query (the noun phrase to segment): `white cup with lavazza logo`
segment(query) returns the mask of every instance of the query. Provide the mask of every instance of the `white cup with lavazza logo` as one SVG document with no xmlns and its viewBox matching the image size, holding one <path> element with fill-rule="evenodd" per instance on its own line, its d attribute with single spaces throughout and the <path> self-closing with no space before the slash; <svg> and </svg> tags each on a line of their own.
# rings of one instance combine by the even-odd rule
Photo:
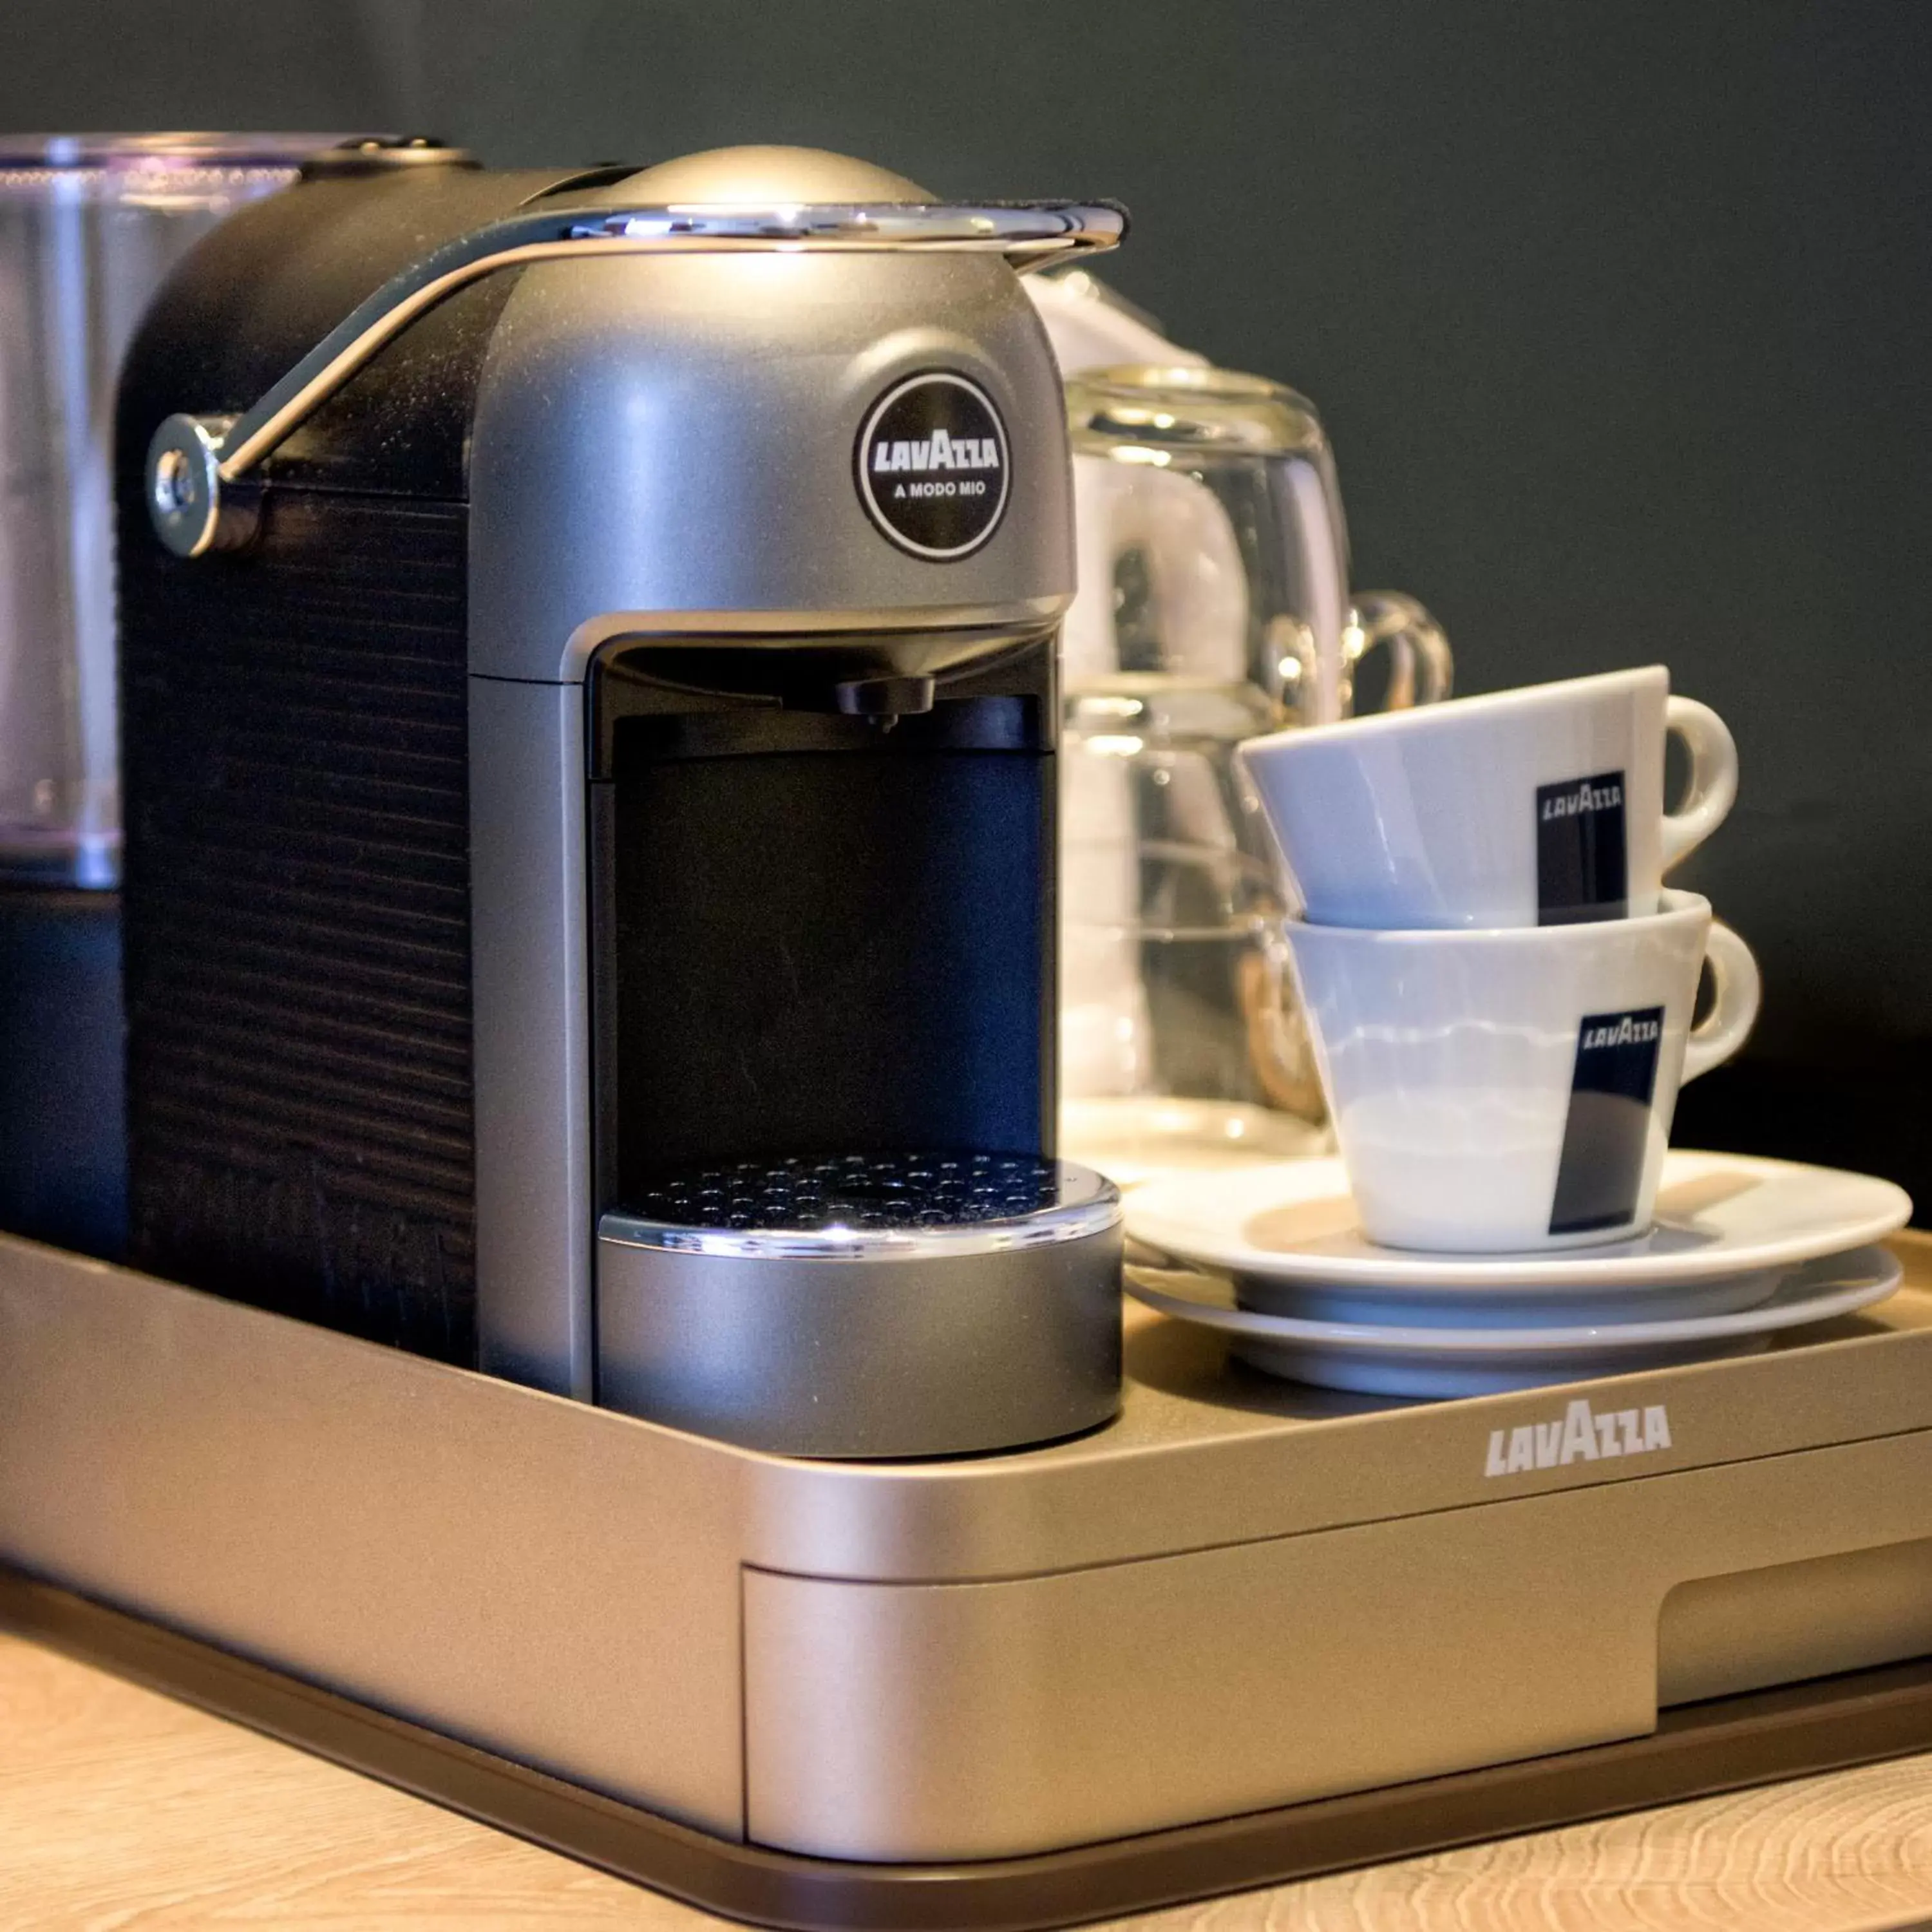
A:
<svg viewBox="0 0 1932 1932">
<path fill-rule="evenodd" d="M 1372 1241 L 1408 1250 L 1497 1253 L 1590 1245 L 1628 1238 L 1648 1228 L 1678 1087 L 1730 1058 L 1744 1041 L 1759 1007 L 1760 974 L 1749 950 L 1697 895 L 1665 890 L 1657 912 L 1618 920 L 1482 930 L 1378 931 L 1290 922 L 1284 928 L 1330 1113 L 1363 1228 Z M 1693 1026 L 1701 968 L 1708 956 L 1716 988 L 1713 1010 Z"/>
<path fill-rule="evenodd" d="M 1736 800 L 1736 744 L 1720 718 L 1705 706 L 1670 694 L 1666 668 L 1653 666 L 1503 692 L 1258 738 L 1241 746 L 1238 757 L 1265 810 L 1304 916 L 1316 924 L 1384 928 L 1520 927 L 1616 919 L 1655 910 L 1663 874 L 1718 826 Z M 1664 746 L 1668 734 L 1680 736 L 1690 754 L 1688 793 L 1676 812 L 1664 808 Z"/>
</svg>

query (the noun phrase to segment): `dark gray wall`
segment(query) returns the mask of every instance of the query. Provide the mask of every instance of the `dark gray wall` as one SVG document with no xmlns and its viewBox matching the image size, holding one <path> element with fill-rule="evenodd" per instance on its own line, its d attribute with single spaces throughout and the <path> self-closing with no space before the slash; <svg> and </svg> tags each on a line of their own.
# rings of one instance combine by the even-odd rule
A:
<svg viewBox="0 0 1932 1932">
<path fill-rule="evenodd" d="M 363 0 L 362 4 L 10 0 L 0 21 L 0 127 L 381 125 L 444 133 L 506 164 L 652 158 L 740 140 L 794 141 L 861 152 L 951 194 L 1106 194 L 1133 206 L 1136 232 L 1108 273 L 1184 339 L 1226 362 L 1286 378 L 1318 399 L 1340 449 L 1361 581 L 1419 593 L 1450 626 L 1470 690 L 1657 658 L 1732 722 L 1744 760 L 1744 798 L 1731 824 L 1687 873 L 1761 953 L 1768 1004 L 1750 1059 L 1688 1094 L 1682 1133 L 1873 1164 L 1932 1194 L 1920 1088 L 1932 1066 L 1932 712 L 1920 670 L 1932 581 L 1925 320 L 1932 307 L 1924 99 L 1932 74 L 1932 7 L 1749 0 L 1454 0 L 950 2 L 944 9 L 872 0 L 792 7 L 748 0 Z"/>
</svg>

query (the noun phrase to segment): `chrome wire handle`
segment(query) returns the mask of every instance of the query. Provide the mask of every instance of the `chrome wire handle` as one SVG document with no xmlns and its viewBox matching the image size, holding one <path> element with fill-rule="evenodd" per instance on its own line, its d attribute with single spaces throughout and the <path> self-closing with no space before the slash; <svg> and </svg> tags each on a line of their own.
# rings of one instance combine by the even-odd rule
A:
<svg viewBox="0 0 1932 1932">
<path fill-rule="evenodd" d="M 241 416 L 172 415 L 157 430 L 147 454 L 148 506 L 156 532 L 170 550 L 186 558 L 247 541 L 254 519 L 223 505 L 222 485 L 238 481 L 268 454 L 374 356 L 419 316 L 470 283 L 503 268 L 561 259 L 679 254 L 889 252 L 904 249 L 1002 254 L 1020 273 L 1073 254 L 1113 248 L 1126 231 L 1124 211 L 1105 204 L 1034 202 L 962 207 L 893 203 L 790 206 L 766 208 L 647 206 L 623 209 L 559 205 L 507 218 L 451 241 L 393 278 L 364 302 Z"/>
</svg>

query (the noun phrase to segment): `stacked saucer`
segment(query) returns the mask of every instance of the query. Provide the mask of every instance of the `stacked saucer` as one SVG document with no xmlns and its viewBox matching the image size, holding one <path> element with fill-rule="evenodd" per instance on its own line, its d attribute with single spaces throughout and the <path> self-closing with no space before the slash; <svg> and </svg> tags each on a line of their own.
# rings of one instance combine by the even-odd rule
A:
<svg viewBox="0 0 1932 1932">
<path fill-rule="evenodd" d="M 1598 1246 L 1493 1255 L 1424 1253 L 1377 1244 L 1363 1233 L 1340 1160 L 1306 1160 L 1151 1181 L 1127 1198 L 1130 1237 L 1178 1266 L 1130 1268 L 1129 1292 L 1163 1312 L 1229 1334 L 1239 1358 L 1270 1373 L 1361 1392 L 1430 1398 L 1478 1394 L 1760 1350 L 1782 1331 L 1850 1313 L 1892 1293 L 1901 1272 L 1897 1258 L 1876 1244 L 1909 1218 L 1910 1198 L 1889 1181 L 1819 1168 L 1730 1154 L 1672 1151 L 1665 1156 L 1652 1224 L 1642 1234 Z"/>
<path fill-rule="evenodd" d="M 1303 914 L 1283 928 L 1342 1159 L 1151 1183 L 1132 1197 L 1128 1229 L 1146 1244 L 1233 1284 L 1206 1301 L 1141 1271 L 1139 1298 L 1234 1331 L 1255 1365 L 1328 1384 L 1406 1394 L 1464 1394 L 1762 1346 L 1770 1333 L 1859 1306 L 1896 1285 L 1897 1265 L 1870 1245 L 1907 1219 L 1910 1203 L 1889 1183 L 1782 1163 L 1666 1153 L 1678 1088 L 1736 1052 L 1756 1018 L 1760 980 L 1750 952 L 1697 896 L 1664 889 L 1662 873 L 1720 824 L 1736 796 L 1736 748 L 1714 712 L 1670 692 L 1667 671 L 1658 665 L 1276 735 L 1240 748 Z M 1664 811 L 1666 734 L 1683 739 L 1692 769 L 1684 804 Z M 1700 976 L 1708 968 L 1715 997 L 1698 1018 Z"/>
</svg>

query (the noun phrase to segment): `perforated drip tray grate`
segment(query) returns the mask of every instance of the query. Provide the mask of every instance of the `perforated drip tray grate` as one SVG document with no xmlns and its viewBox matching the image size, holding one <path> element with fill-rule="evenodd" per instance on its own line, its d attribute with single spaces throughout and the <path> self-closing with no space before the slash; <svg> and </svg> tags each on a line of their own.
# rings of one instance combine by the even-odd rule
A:
<svg viewBox="0 0 1932 1932">
<path fill-rule="evenodd" d="M 638 1220 L 676 1226 L 764 1232 L 952 1228 L 1012 1220 L 1096 1201 L 1105 1185 L 1085 1170 L 1028 1154 L 914 1153 L 764 1159 L 701 1167 L 670 1174 L 625 1204 L 627 1214 Z"/>
<path fill-rule="evenodd" d="M 1028 1153 L 970 1151 L 836 1154 L 748 1160 L 673 1172 L 598 1219 L 597 1262 L 598 1399 L 607 1406 L 748 1448 L 822 1458 L 919 1458 L 1016 1448 L 1079 1433 L 1117 1413 L 1120 1390 L 1120 1196 L 1112 1184 L 1090 1170 Z"/>
</svg>

